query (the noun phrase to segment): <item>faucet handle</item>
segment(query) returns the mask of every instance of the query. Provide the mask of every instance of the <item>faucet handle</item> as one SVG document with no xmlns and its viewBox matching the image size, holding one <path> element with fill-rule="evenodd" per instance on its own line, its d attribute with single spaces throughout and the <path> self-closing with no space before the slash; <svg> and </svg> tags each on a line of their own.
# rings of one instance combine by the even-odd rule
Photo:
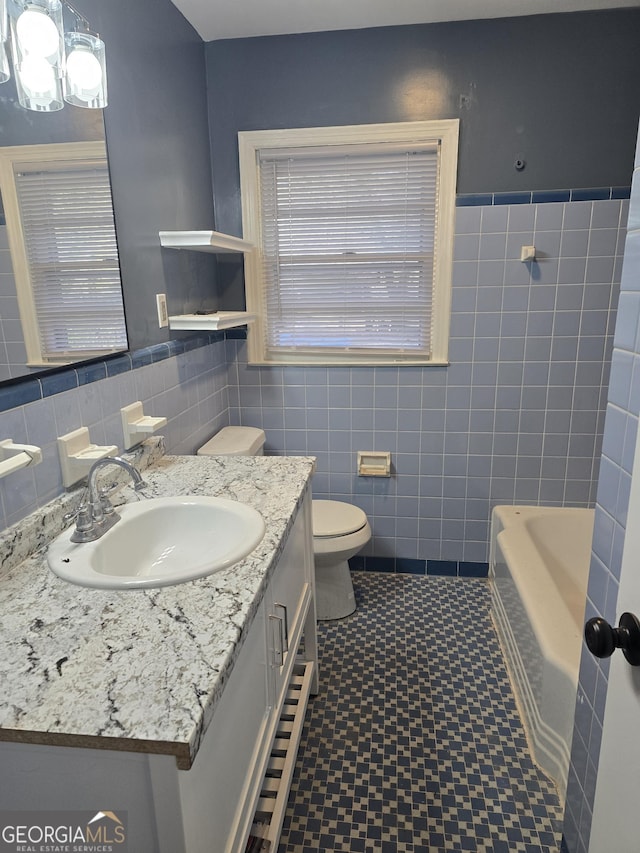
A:
<svg viewBox="0 0 640 853">
<path fill-rule="evenodd" d="M 85 487 L 82 492 L 80 499 L 75 509 L 63 515 L 63 522 L 66 523 L 76 520 L 80 514 L 80 513 L 89 508 L 88 499 L 88 489 Z"/>
<path fill-rule="evenodd" d="M 76 515 L 76 531 L 82 533 L 91 530 L 94 523 L 91 510 L 88 505 L 81 505 L 78 509 Z"/>
<path fill-rule="evenodd" d="M 82 532 L 90 530 L 93 525 L 93 520 L 91 508 L 88 503 L 84 502 L 84 496 L 83 499 L 75 510 L 64 515 L 62 520 L 66 523 L 72 521 L 76 521 L 76 530 Z"/>
<path fill-rule="evenodd" d="M 105 489 L 99 491 L 99 498 L 102 511 L 105 516 L 115 513 L 115 510 L 108 496 L 113 489 Z"/>
</svg>

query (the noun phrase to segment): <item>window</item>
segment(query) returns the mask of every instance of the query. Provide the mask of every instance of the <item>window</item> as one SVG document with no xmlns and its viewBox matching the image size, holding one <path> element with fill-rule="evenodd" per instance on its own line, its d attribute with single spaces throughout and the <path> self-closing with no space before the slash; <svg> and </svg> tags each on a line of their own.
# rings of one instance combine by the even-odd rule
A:
<svg viewBox="0 0 640 853">
<path fill-rule="evenodd" d="M 249 358 L 252 363 L 447 364 L 458 120 L 445 121 L 268 131 L 240 132 L 239 140 L 244 236 L 258 247 L 246 260 L 247 309 L 259 317 L 249 331 Z"/>
<path fill-rule="evenodd" d="M 105 146 L 99 142 L 85 142 L 0 148 L 0 181 L 28 363 L 31 367 L 61 364 L 127 349 L 127 341 L 112 201 Z"/>
</svg>

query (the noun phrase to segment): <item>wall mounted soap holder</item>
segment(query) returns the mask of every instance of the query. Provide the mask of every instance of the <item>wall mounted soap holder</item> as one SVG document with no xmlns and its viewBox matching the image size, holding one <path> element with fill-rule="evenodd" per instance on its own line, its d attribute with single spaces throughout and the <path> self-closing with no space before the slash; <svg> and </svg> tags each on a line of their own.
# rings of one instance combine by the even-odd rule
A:
<svg viewBox="0 0 640 853">
<path fill-rule="evenodd" d="M 145 416 L 143 410 L 143 404 L 139 401 L 135 402 L 120 409 L 121 413 L 124 439 L 124 446 L 125 450 L 129 450 L 147 438 L 156 431 L 167 424 L 167 417 L 155 417 Z"/>
<path fill-rule="evenodd" d="M 90 443 L 88 428 L 82 427 L 57 438 L 64 487 L 69 488 L 87 476 L 94 462 L 104 457 L 118 454 L 118 446 L 101 446 Z"/>
<path fill-rule="evenodd" d="M 39 447 L 31 445 L 15 444 L 11 438 L 0 441 L 0 479 L 25 467 L 32 465 L 36 465 L 42 462 L 42 453 Z"/>
</svg>

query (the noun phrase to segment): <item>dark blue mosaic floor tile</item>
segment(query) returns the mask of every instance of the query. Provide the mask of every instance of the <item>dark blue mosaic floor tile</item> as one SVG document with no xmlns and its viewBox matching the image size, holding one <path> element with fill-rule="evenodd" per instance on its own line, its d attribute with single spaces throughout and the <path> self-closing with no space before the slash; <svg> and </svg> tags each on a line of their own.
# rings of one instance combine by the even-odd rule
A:
<svg viewBox="0 0 640 853">
<path fill-rule="evenodd" d="M 370 853 L 435 853 L 461 851 L 520 853 L 555 853 L 560 849 L 562 814 L 555 788 L 532 762 L 490 615 L 488 581 L 369 572 L 353 572 L 358 608 L 349 618 L 319 624 L 320 693 L 310 701 L 278 853 L 336 850 Z"/>
</svg>

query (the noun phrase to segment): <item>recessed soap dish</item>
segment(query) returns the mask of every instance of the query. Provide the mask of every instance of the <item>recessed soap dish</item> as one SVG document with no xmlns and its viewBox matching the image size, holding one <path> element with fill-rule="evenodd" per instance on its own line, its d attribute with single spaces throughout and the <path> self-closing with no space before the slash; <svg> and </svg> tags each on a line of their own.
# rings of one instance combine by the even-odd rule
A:
<svg viewBox="0 0 640 853">
<path fill-rule="evenodd" d="M 366 476 L 391 477 L 391 452 L 358 451 L 357 456 L 357 470 L 358 476 Z"/>
</svg>

